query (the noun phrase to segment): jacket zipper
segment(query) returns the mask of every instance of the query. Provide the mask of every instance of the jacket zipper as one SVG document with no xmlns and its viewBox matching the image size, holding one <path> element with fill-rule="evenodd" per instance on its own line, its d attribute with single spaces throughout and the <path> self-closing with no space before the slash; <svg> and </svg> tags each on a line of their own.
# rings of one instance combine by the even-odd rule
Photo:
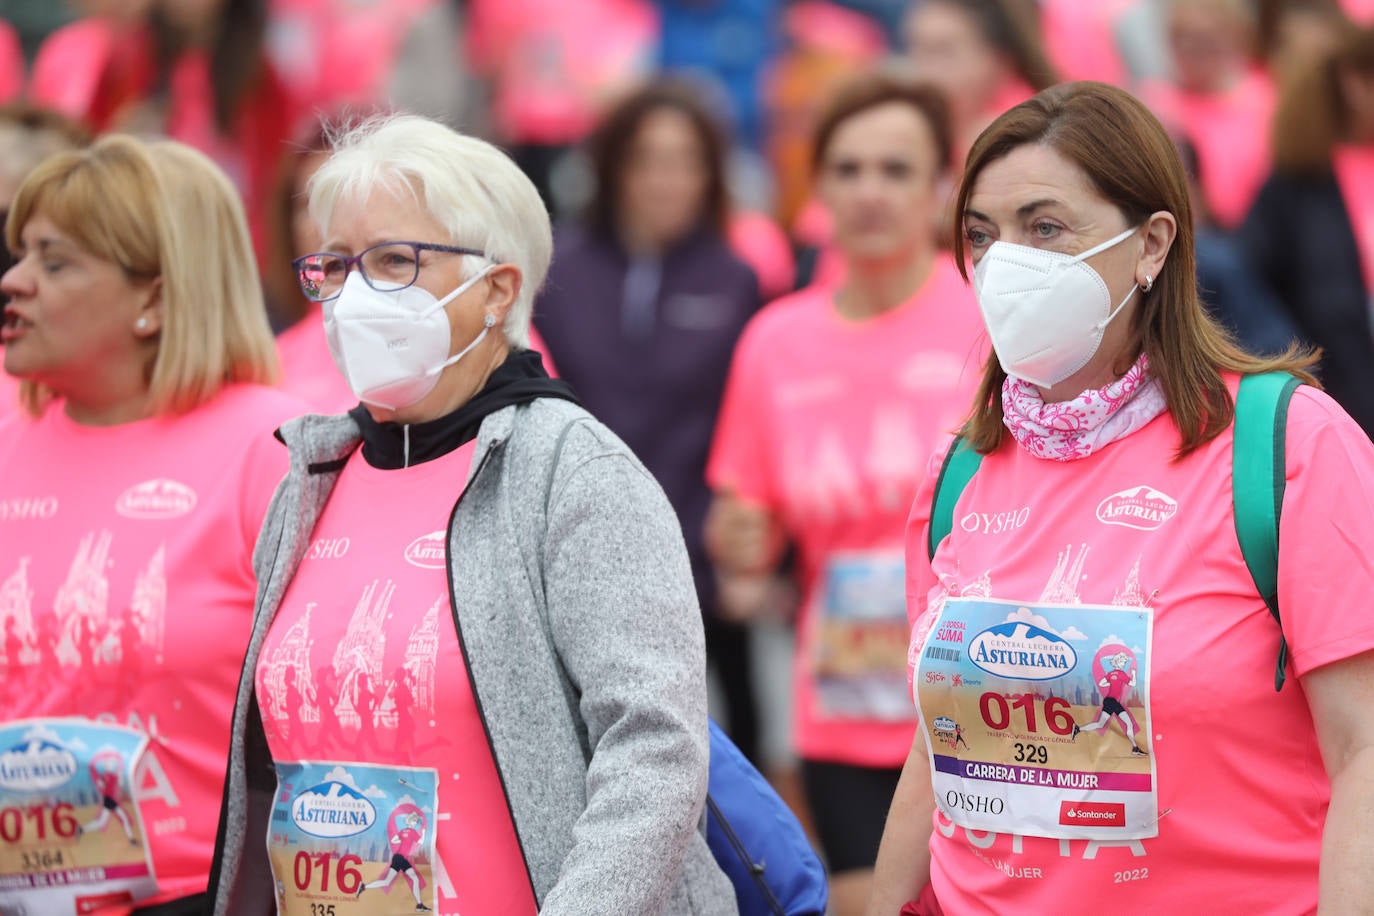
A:
<svg viewBox="0 0 1374 916">
<path fill-rule="evenodd" d="M 502 442 L 492 444 L 482 456 L 476 469 L 472 474 L 455 502 L 446 527 L 445 548 L 445 569 L 450 601 L 450 609 L 467 677 L 489 752 L 492 756 L 505 804 L 520 850 L 531 892 L 537 908 L 542 906 L 535 885 L 524 845 L 510 799 L 510 793 L 492 741 L 491 732 L 480 693 L 475 679 L 458 612 L 458 606 L 454 582 L 453 558 L 451 547 L 456 516 L 463 499 L 484 470 L 493 454 L 502 446 Z"/>
</svg>

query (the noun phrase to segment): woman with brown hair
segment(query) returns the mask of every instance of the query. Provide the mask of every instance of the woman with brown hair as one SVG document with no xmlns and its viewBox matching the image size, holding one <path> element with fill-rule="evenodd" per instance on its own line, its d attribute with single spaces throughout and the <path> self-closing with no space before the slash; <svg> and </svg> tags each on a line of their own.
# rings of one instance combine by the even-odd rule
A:
<svg viewBox="0 0 1374 916">
<path fill-rule="evenodd" d="M 1326 390 L 1374 437 L 1374 338 L 1368 305 L 1374 292 L 1374 28 L 1351 29 L 1332 52 L 1312 61 L 1285 89 L 1273 125 L 1274 167 L 1241 229 L 1241 239 L 1254 265 L 1276 291 L 1306 339 L 1323 350 L 1319 372 Z"/>
<path fill-rule="evenodd" d="M 944 199 L 938 188 L 948 166 L 949 128 L 942 96 L 933 88 L 874 73 L 855 78 L 829 101 L 817 126 L 812 167 L 818 196 L 834 217 L 835 244 L 844 259 L 843 279 L 836 285 L 816 284 L 771 303 L 750 322 L 736 347 L 706 475 L 715 496 L 706 527 L 706 545 L 723 585 L 734 591 L 769 579 L 781 566 L 783 542 L 794 544 L 800 599 L 793 670 L 794 702 L 792 733 L 806 796 L 831 876 L 831 906 L 841 916 L 860 913 L 867 897 L 882 821 L 915 725 L 906 685 L 906 619 L 902 588 L 902 536 L 924 456 L 951 426 L 972 390 L 981 336 L 975 307 L 949 255 L 939 250 L 936 220 Z"/>
<path fill-rule="evenodd" d="M 948 99 L 953 137 L 952 152 L 955 165 L 960 165 L 970 145 L 981 130 L 997 115 L 1057 81 L 1058 77 L 1043 48 L 1035 5 L 1024 0 L 921 0 L 911 6 L 904 27 L 908 57 L 916 77 L 936 85 Z"/>
<path fill-rule="evenodd" d="M 907 544 L 912 681 L 921 722 L 889 814 L 869 914 L 997 912 L 1164 912 L 1182 902 L 1222 901 L 1234 912 L 1348 912 L 1370 900 L 1373 837 L 1363 816 L 1374 799 L 1374 616 L 1365 609 L 1374 578 L 1364 555 L 1374 531 L 1374 445 L 1306 373 L 1313 357 L 1294 352 L 1264 360 L 1241 352 L 1198 303 L 1187 179 L 1168 135 L 1143 105 L 1125 91 L 1099 83 L 1072 83 L 1045 91 L 996 120 L 973 146 L 957 199 L 964 227 L 955 254 L 971 256 L 973 285 L 995 350 L 962 434 L 982 461 L 950 508 L 931 512 L 946 449 L 936 454 L 914 506 Z M 1257 586 L 1236 505 L 1267 499 L 1271 535 L 1283 542 L 1268 570 L 1276 587 Z M 1233 448 L 1241 415 L 1270 443 L 1281 494 L 1231 492 L 1254 452 Z M 1268 418 L 1242 380 L 1283 371 L 1305 382 Z M 948 740 L 961 729 L 966 748 Z"/>
</svg>

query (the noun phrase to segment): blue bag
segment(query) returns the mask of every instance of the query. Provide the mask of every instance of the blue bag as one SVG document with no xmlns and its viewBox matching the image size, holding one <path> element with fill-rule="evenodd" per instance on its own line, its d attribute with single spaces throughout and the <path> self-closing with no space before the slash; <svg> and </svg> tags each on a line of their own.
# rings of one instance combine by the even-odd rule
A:
<svg viewBox="0 0 1374 916">
<path fill-rule="evenodd" d="M 732 880 L 741 916 L 824 916 L 829 892 L 824 867 L 810 844 L 797 818 L 764 778 L 712 719 L 710 723 L 710 765 L 707 807 L 707 841 L 718 864 Z"/>
</svg>

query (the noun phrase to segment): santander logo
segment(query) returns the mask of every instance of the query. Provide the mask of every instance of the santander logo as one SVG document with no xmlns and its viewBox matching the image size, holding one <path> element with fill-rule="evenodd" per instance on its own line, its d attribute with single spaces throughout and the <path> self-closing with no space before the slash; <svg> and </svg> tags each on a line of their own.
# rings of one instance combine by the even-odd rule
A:
<svg viewBox="0 0 1374 916">
<path fill-rule="evenodd" d="M 1081 802 L 1062 801 L 1060 807 L 1059 823 L 1063 825 L 1105 827 L 1126 827 L 1125 807 L 1123 803 Z"/>
<path fill-rule="evenodd" d="M 404 553 L 405 561 L 414 566 L 430 569 L 445 569 L 445 559 L 446 532 L 441 530 L 418 537 L 407 546 Z"/>
<path fill-rule="evenodd" d="M 137 519 L 171 519 L 191 513 L 197 503 L 197 494 L 188 486 L 171 479 L 159 478 L 137 484 L 123 492 L 116 501 L 115 512 L 126 517 Z"/>
<path fill-rule="evenodd" d="M 1113 494 L 1102 501 L 1097 508 L 1096 513 L 1098 520 L 1105 524 L 1122 526 L 1143 530 L 1157 530 L 1177 513 L 1178 502 L 1164 493 L 1143 485 Z"/>
</svg>

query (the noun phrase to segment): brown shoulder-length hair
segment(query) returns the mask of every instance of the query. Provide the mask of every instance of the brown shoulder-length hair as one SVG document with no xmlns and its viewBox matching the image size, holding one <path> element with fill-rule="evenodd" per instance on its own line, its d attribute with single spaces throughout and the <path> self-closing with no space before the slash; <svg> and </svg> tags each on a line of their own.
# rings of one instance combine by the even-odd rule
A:
<svg viewBox="0 0 1374 916">
<path fill-rule="evenodd" d="M 728 210 L 728 196 L 725 159 L 727 146 L 724 130 L 702 101 L 699 94 L 686 84 L 660 80 L 634 91 L 609 110 L 588 139 L 587 149 L 595 177 L 595 190 L 588 208 L 588 222 L 595 231 L 610 236 L 617 236 L 621 202 L 621 182 L 635 141 L 644 122 L 650 115 L 666 110 L 683 114 L 691 125 L 701 148 L 707 172 L 707 183 L 701 222 L 721 232 L 725 232 Z"/>
<path fill-rule="evenodd" d="M 1123 90 L 1103 83 L 1085 81 L 1064 84 L 1045 91 L 1005 112 L 984 131 L 971 148 L 957 197 L 955 213 L 963 214 L 982 170 L 1022 146 L 1039 143 L 1054 150 L 1081 169 L 1100 195 L 1118 208 L 1130 225 L 1139 225 L 1155 212 L 1171 212 L 1177 223 L 1177 234 L 1159 275 L 1148 293 L 1142 291 L 1131 322 L 1136 344 L 1121 372 L 1143 351 L 1162 386 L 1168 408 L 1182 435 L 1176 457 L 1185 456 L 1223 432 L 1232 422 L 1235 406 L 1222 373 L 1251 374 L 1274 370 L 1290 371 L 1309 384 L 1318 384 L 1307 369 L 1316 362 L 1316 354 L 1293 347 L 1279 357 L 1261 358 L 1245 353 L 1201 305 L 1197 287 L 1193 221 L 1185 173 L 1177 151 L 1160 123 L 1139 100 Z M 1004 433 L 1001 391 L 1006 377 L 995 354 L 989 355 L 971 415 L 962 431 L 975 448 L 986 455 L 999 447 Z M 954 250 L 961 273 L 968 277 L 963 233 L 955 233 Z"/>
<path fill-rule="evenodd" d="M 1289 175 L 1315 175 L 1330 172 L 1332 151 L 1347 134 L 1349 113 L 1341 85 L 1341 74 L 1354 73 L 1365 77 L 1374 76 L 1374 27 L 1352 27 L 1345 28 L 1343 36 L 1332 52 L 1308 63 L 1284 88 L 1272 124 L 1273 161 L 1275 170 Z"/>
<path fill-rule="evenodd" d="M 907 105 L 918 112 L 930 127 L 935 145 L 939 174 L 943 174 L 951 165 L 952 131 L 947 103 L 941 92 L 933 86 L 912 81 L 882 70 L 875 70 L 855 76 L 843 83 L 830 98 L 820 113 L 814 133 L 812 152 L 812 173 L 819 173 L 831 142 L 839 126 L 854 117 L 871 109 L 891 103 Z"/>
</svg>

